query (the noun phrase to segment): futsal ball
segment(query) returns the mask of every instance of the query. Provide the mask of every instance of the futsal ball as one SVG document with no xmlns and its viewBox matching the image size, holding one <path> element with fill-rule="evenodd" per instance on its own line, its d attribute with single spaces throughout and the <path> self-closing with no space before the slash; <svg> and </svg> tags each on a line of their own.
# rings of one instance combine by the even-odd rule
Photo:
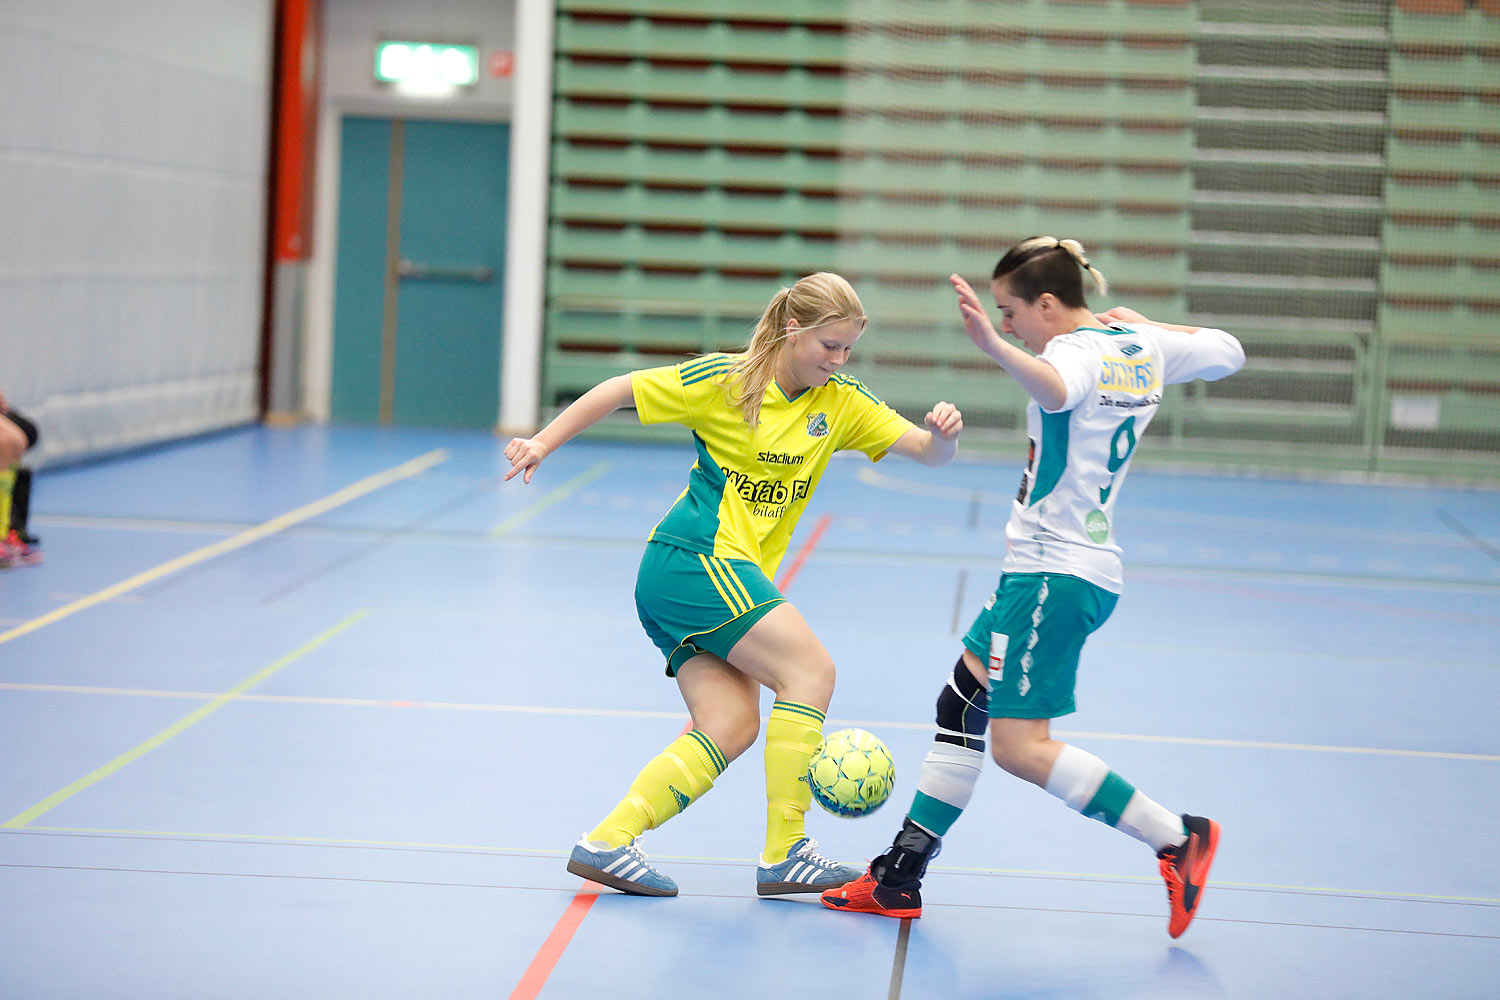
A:
<svg viewBox="0 0 1500 1000">
<path fill-rule="evenodd" d="M 808 777 L 813 799 L 827 811 L 843 817 L 859 817 L 873 812 L 888 799 L 894 784 L 894 761 L 886 745 L 875 735 L 862 729 L 846 728 L 828 734 L 810 761 Z"/>
</svg>

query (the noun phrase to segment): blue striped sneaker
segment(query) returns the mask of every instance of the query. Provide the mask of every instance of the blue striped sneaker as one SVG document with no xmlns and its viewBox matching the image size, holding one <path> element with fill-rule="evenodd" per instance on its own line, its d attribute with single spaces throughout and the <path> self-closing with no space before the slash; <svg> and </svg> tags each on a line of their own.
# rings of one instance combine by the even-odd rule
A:
<svg viewBox="0 0 1500 1000">
<path fill-rule="evenodd" d="M 567 866 L 568 872 L 630 894 L 661 897 L 677 896 L 678 888 L 674 881 L 649 864 L 641 845 L 641 837 L 636 837 L 630 844 L 617 848 L 596 849 L 588 840 L 586 833 L 573 848 Z"/>
<path fill-rule="evenodd" d="M 757 871 L 757 893 L 762 896 L 814 892 L 820 893 L 827 889 L 840 887 L 859 878 L 864 873 L 863 869 L 837 863 L 816 853 L 817 841 L 805 836 L 793 846 L 786 860 L 771 865 L 762 860 Z"/>
</svg>

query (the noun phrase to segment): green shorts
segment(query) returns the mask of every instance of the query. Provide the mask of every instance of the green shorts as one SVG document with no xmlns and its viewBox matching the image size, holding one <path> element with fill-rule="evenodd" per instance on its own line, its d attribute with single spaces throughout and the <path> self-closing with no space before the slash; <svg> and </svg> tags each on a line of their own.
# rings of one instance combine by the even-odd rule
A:
<svg viewBox="0 0 1500 1000">
<path fill-rule="evenodd" d="M 991 718 L 1054 718 L 1075 712 L 1074 693 L 1079 656 L 1086 637 L 1107 621 L 1119 596 L 1078 578 L 1059 574 L 1002 574 L 996 590 L 963 639 L 964 646 L 987 665 L 990 679 L 989 714 Z"/>
<path fill-rule="evenodd" d="M 661 542 L 647 543 L 637 577 L 635 596 L 639 619 L 649 636 L 667 658 L 666 674 L 673 677 L 684 662 L 706 651 L 727 660 L 730 650 L 766 613 L 786 599 L 758 566 L 750 561 L 715 558 Z"/>
</svg>

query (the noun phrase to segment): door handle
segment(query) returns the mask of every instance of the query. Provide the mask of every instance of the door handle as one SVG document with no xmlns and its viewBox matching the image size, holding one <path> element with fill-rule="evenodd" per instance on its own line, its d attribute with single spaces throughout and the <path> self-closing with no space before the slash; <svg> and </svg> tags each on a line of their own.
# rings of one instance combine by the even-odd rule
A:
<svg viewBox="0 0 1500 1000">
<path fill-rule="evenodd" d="M 397 262 L 396 273 L 399 278 L 417 280 L 462 281 L 481 283 L 487 283 L 493 280 L 494 273 L 492 268 L 480 265 L 450 264 L 427 264 L 414 262 L 403 258 Z"/>
</svg>

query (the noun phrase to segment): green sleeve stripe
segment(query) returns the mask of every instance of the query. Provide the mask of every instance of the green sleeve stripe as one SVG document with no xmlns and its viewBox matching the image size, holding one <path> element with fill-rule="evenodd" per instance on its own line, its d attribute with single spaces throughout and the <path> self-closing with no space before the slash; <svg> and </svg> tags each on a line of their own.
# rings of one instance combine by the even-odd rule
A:
<svg viewBox="0 0 1500 1000">
<path fill-rule="evenodd" d="M 870 392 L 864 384 L 857 379 L 847 376 L 835 374 L 832 378 L 832 380 L 842 385 L 847 385 L 853 388 L 874 402 L 883 405 L 883 401 Z"/>
<path fill-rule="evenodd" d="M 711 353 L 689 361 L 683 362 L 679 367 L 686 372 L 704 365 L 718 362 L 727 356 L 722 353 Z"/>
<path fill-rule="evenodd" d="M 684 363 L 678 367 L 684 377 L 695 374 L 706 368 L 732 361 L 724 354 L 715 354 Z"/>
<path fill-rule="evenodd" d="M 727 362 L 719 366 L 706 369 L 688 376 L 683 376 L 683 385 L 685 386 L 694 384 L 698 382 L 729 371 L 734 367 L 732 363 Z"/>
</svg>

